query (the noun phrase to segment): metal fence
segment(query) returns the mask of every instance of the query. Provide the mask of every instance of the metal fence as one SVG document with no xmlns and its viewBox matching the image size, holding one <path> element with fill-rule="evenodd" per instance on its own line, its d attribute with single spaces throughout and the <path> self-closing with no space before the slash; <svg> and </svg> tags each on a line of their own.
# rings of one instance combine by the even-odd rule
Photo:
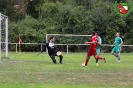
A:
<svg viewBox="0 0 133 88">
<path fill-rule="evenodd" d="M 89 46 L 88 44 L 55 44 L 56 48 L 61 51 L 64 52 L 66 52 L 68 54 L 70 52 L 86 52 L 88 50 Z M 42 49 L 45 45 L 45 43 L 21 43 L 21 47 L 23 52 L 29 52 L 33 51 L 34 52 L 38 52 L 42 50 Z M 129 53 L 133 52 L 133 45 L 122 45 L 121 48 L 121 52 L 125 53 Z M 18 45 L 19 47 L 19 43 L 9 43 L 9 52 L 12 51 L 17 53 L 19 51 L 18 47 L 19 49 Z M 106 53 L 110 53 L 112 49 L 111 45 L 109 44 L 102 44 L 101 48 L 101 52 Z"/>
</svg>

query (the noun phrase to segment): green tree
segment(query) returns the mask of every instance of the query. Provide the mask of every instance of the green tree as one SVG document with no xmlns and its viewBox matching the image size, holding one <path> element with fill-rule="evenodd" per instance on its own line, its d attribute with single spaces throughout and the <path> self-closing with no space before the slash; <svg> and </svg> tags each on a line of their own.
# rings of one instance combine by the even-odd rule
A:
<svg viewBox="0 0 133 88">
<path fill-rule="evenodd" d="M 24 0 L 24 2 L 26 6 L 26 10 L 27 14 L 33 16 L 34 18 L 38 18 L 38 16 L 41 11 L 40 6 L 41 8 L 41 5 L 46 1 L 44 0 Z"/>
</svg>

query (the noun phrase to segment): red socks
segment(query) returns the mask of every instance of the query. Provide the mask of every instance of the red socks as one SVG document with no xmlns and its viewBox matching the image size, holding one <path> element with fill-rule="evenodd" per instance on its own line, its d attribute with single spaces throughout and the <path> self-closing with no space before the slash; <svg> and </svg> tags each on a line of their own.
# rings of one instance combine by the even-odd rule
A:
<svg viewBox="0 0 133 88">
<path fill-rule="evenodd" d="M 100 56 L 97 56 L 98 61 L 99 60 L 100 60 L 104 59 Z"/>
</svg>

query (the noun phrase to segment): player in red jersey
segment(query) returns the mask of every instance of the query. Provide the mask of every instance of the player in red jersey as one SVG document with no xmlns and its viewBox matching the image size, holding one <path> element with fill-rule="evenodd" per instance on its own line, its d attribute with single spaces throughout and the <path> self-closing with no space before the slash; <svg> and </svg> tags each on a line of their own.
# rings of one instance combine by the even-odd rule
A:
<svg viewBox="0 0 133 88">
<path fill-rule="evenodd" d="M 85 42 L 85 44 L 90 44 L 90 47 L 88 51 L 85 63 L 82 64 L 82 66 L 87 66 L 88 62 L 90 58 L 90 56 L 92 56 L 93 55 L 97 62 L 97 58 L 98 60 L 101 59 L 102 59 L 106 62 L 105 58 L 98 56 L 96 52 L 96 49 L 98 42 L 97 36 L 95 36 L 95 32 L 93 30 L 92 35 L 92 37 L 90 41 L 91 42 Z"/>
</svg>

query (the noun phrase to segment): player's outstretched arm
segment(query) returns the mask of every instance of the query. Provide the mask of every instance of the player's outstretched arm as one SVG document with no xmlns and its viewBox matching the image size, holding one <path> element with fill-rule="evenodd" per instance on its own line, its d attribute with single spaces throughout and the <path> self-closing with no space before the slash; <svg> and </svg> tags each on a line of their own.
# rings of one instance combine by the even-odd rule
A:
<svg viewBox="0 0 133 88">
<path fill-rule="evenodd" d="M 95 44 L 97 42 L 87 42 L 86 40 L 85 44 Z"/>
<path fill-rule="evenodd" d="M 44 48 L 36 55 L 39 56 L 45 49 L 46 51 L 46 46 L 42 47 Z"/>
</svg>

